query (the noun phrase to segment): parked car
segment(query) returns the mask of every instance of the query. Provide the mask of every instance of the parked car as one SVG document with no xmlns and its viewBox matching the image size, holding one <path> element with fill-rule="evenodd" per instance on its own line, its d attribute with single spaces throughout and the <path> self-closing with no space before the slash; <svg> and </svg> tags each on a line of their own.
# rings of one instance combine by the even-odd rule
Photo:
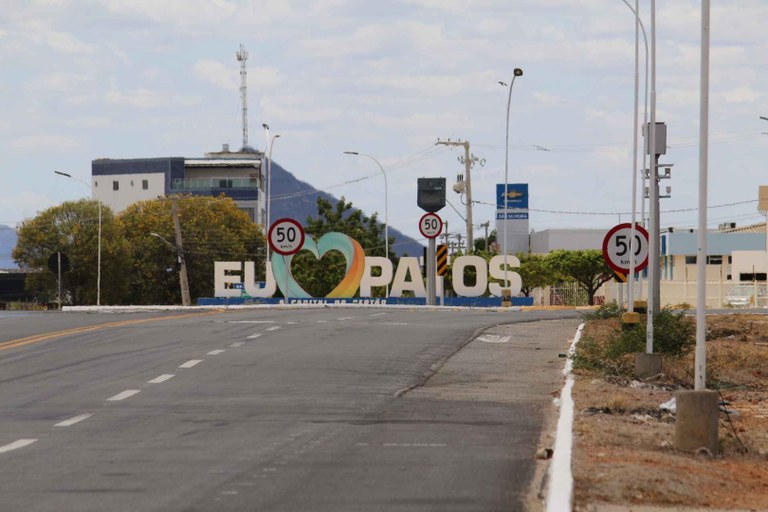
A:
<svg viewBox="0 0 768 512">
<path fill-rule="evenodd" d="M 737 285 L 726 295 L 724 305 L 730 307 L 759 307 L 768 305 L 768 285 L 765 283 L 748 283 Z M 757 300 L 755 300 L 755 295 L 757 291 Z"/>
</svg>

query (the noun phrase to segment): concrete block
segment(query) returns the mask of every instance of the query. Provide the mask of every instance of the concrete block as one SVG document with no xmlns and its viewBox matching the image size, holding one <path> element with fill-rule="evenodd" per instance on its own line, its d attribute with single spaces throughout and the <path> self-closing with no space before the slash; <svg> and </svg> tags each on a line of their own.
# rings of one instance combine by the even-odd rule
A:
<svg viewBox="0 0 768 512">
<path fill-rule="evenodd" d="M 674 445 L 677 449 L 686 452 L 693 452 L 703 447 L 707 449 L 713 454 L 718 454 L 718 441 L 719 411 L 718 407 L 719 397 L 717 391 L 705 390 L 699 391 L 681 391 L 676 393 L 676 415 Z"/>
<path fill-rule="evenodd" d="M 647 301 L 645 300 L 635 300 L 633 306 L 634 311 L 641 314 L 646 314 L 647 312 Z"/>
<path fill-rule="evenodd" d="M 511 289 L 507 288 L 502 288 L 501 291 L 501 303 L 502 307 L 511 307 Z"/>
<path fill-rule="evenodd" d="M 640 314 L 635 312 L 624 312 L 621 317 L 621 326 L 623 331 L 628 330 L 632 330 L 640 325 Z"/>
<path fill-rule="evenodd" d="M 662 360 L 660 354 L 636 353 L 635 356 L 635 377 L 639 379 L 645 379 L 659 375 L 662 371 Z"/>
</svg>

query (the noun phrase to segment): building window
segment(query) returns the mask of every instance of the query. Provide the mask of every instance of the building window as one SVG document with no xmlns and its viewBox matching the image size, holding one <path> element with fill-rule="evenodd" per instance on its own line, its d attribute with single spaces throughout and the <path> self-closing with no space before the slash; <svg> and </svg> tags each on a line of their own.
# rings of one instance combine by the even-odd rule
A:
<svg viewBox="0 0 768 512">
<path fill-rule="evenodd" d="M 148 181 L 149 180 L 145 179 L 143 180 L 142 181 L 142 189 L 144 190 L 148 190 Z"/>
<path fill-rule="evenodd" d="M 685 264 L 689 265 L 698 263 L 697 262 L 697 256 L 685 256 Z"/>
<path fill-rule="evenodd" d="M 94 181 L 94 187 L 98 187 L 98 181 Z"/>
<path fill-rule="evenodd" d="M 119 181 L 113 181 L 113 190 L 115 191 L 119 190 Z"/>
<path fill-rule="evenodd" d="M 709 265 L 720 265 L 723 263 L 723 259 L 722 255 L 713 255 L 711 256 L 707 256 L 707 262 L 705 262 Z"/>
</svg>

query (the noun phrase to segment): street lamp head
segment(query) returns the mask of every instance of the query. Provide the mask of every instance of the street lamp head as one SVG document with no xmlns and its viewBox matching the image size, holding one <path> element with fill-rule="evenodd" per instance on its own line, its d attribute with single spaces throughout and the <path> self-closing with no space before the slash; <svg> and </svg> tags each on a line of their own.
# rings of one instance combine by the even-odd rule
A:
<svg viewBox="0 0 768 512">
<path fill-rule="evenodd" d="M 279 134 L 275 134 L 273 137 L 273 139 L 279 138 L 282 136 Z"/>
<path fill-rule="evenodd" d="M 514 71 L 514 76 L 522 76 L 523 74 L 523 70 L 520 68 L 515 68 Z"/>
<path fill-rule="evenodd" d="M 508 84 L 507 83 L 502 81 L 498 81 L 499 84 L 503 87 L 507 87 Z"/>
<path fill-rule="evenodd" d="M 262 126 L 265 130 L 269 130 L 269 128 L 268 124 L 264 123 L 263 122 Z"/>
<path fill-rule="evenodd" d="M 351 155 L 359 155 L 359 153 L 354 151 L 344 151 L 344 154 Z"/>
<path fill-rule="evenodd" d="M 71 179 L 71 175 L 60 171 L 54 171 L 55 174 L 61 175 L 66 177 L 70 177 Z"/>
<path fill-rule="evenodd" d="M 767 121 L 768 121 L 768 117 L 762 116 L 760 116 L 760 119 Z"/>
</svg>

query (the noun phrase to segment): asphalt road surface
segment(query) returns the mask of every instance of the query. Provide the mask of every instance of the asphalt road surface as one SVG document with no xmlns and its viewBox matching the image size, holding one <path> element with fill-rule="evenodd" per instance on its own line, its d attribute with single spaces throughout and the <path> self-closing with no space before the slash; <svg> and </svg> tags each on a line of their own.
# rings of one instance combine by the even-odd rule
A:
<svg viewBox="0 0 768 512">
<path fill-rule="evenodd" d="M 574 312 L 500 312 L 371 308 L 284 308 L 224 312 L 101 314 L 69 313 L 5 314 L 0 317 L 0 511 L 458 511 L 525 510 L 524 496 L 534 474 L 537 443 L 551 408 L 553 384 L 559 382 L 562 360 L 557 357 L 579 322 Z M 484 329 L 484 335 L 466 345 Z"/>
</svg>

